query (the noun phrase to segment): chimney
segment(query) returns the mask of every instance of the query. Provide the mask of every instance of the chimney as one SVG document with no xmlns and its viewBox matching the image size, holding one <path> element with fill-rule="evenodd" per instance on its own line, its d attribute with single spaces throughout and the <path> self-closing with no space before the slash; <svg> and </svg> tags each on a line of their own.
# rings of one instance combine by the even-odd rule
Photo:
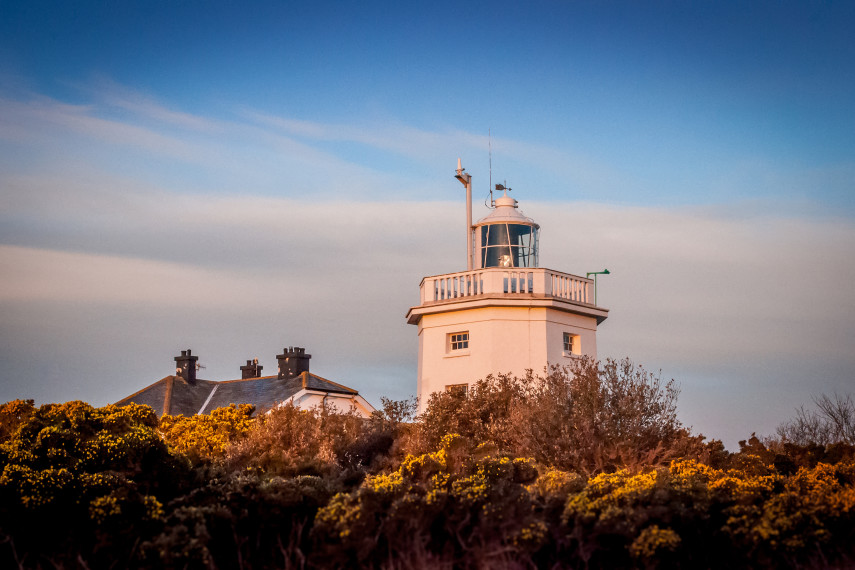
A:
<svg viewBox="0 0 855 570">
<path fill-rule="evenodd" d="M 290 347 L 283 350 L 283 354 L 277 355 L 278 365 L 278 378 L 291 378 L 309 371 L 309 360 L 312 356 L 305 353 L 305 348 L 299 347 Z"/>
<path fill-rule="evenodd" d="M 257 358 L 252 360 L 247 360 L 246 365 L 240 367 L 242 375 L 242 379 L 246 379 L 257 378 L 261 376 L 261 371 L 263 366 L 259 365 Z"/>
<path fill-rule="evenodd" d="M 191 356 L 191 349 L 181 350 L 181 356 L 174 357 L 176 364 L 176 370 L 175 375 L 181 377 L 190 384 L 195 384 L 196 378 L 196 364 L 198 360 L 198 356 Z"/>
</svg>

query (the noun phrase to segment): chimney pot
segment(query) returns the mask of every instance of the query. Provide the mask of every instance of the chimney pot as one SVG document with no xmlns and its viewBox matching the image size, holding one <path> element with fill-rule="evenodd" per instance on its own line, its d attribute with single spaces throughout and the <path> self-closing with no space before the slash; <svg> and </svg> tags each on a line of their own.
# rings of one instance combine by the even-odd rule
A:
<svg viewBox="0 0 855 570">
<path fill-rule="evenodd" d="M 176 364 L 176 375 L 181 377 L 190 384 L 195 384 L 196 378 L 196 363 L 198 360 L 198 356 L 192 356 L 190 350 L 181 350 L 181 356 L 174 357 Z"/>
<path fill-rule="evenodd" d="M 283 350 L 283 354 L 277 355 L 278 365 L 278 378 L 291 378 L 299 375 L 303 372 L 309 372 L 309 362 L 311 355 L 305 353 L 305 348 L 299 347 L 289 347 Z"/>
<path fill-rule="evenodd" d="M 264 367 L 258 364 L 257 360 L 247 360 L 246 365 L 240 367 L 241 373 L 242 373 L 241 378 L 244 379 L 257 378 L 261 377 L 261 371 Z"/>
</svg>

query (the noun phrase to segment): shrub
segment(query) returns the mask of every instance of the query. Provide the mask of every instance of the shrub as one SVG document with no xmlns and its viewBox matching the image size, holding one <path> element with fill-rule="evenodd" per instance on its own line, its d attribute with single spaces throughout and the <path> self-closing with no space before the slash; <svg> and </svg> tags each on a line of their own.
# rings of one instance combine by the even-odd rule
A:
<svg viewBox="0 0 855 570">
<path fill-rule="evenodd" d="M 676 417 L 676 402 L 679 391 L 673 380 L 666 382 L 628 360 L 618 361 L 608 360 L 601 365 L 589 359 L 581 359 L 571 367 L 553 368 L 544 376 L 529 374 L 522 379 L 505 375 L 491 376 L 476 383 L 466 396 L 454 392 L 434 393 L 421 417 L 420 434 L 410 451 L 430 450 L 446 433 L 459 433 L 474 440 L 492 444 L 510 455 L 528 457 L 563 470 L 594 474 L 629 466 L 637 467 L 661 464 L 674 457 L 700 455 L 704 450 L 701 437 L 692 437 Z"/>
<path fill-rule="evenodd" d="M 248 404 L 232 405 L 216 409 L 209 414 L 197 414 L 189 417 L 164 415 L 160 420 L 159 429 L 165 441 L 174 449 L 190 458 L 194 463 L 212 460 L 224 456 L 227 447 L 242 439 L 249 433 L 255 422 L 252 416 L 255 407 Z"/>
<path fill-rule="evenodd" d="M 368 477 L 359 488 L 349 493 L 339 493 L 318 514 L 313 532 L 319 557 L 315 562 L 325 567 L 340 565 L 348 567 L 436 567 L 475 568 L 504 567 L 516 560 L 530 559 L 529 553 L 538 549 L 548 530 L 535 514 L 530 496 L 525 486 L 538 475 L 532 461 L 484 453 L 461 436 L 449 435 L 444 438 L 438 451 L 418 456 L 408 456 L 396 471 Z"/>
<path fill-rule="evenodd" d="M 286 479 L 280 477 L 264 478 L 254 474 L 235 474 L 224 479 L 214 479 L 169 504 L 162 531 L 142 543 L 136 563 L 146 568 L 303 568 L 310 553 L 309 532 L 318 509 L 327 503 L 335 491 L 328 481 L 317 477 L 303 476 Z"/>
<path fill-rule="evenodd" d="M 303 411 L 290 404 L 277 408 L 257 419 L 255 426 L 247 434 L 245 438 L 235 441 L 226 450 L 222 464 L 231 471 L 257 470 L 270 476 L 331 475 L 346 472 L 360 473 L 371 468 L 392 449 L 393 444 L 403 429 L 406 405 L 384 399 L 386 407 L 369 419 L 364 419 L 355 412 L 341 414 L 325 406 Z"/>
<path fill-rule="evenodd" d="M 102 565 L 108 560 L 118 563 L 126 562 L 139 533 L 159 524 L 162 504 L 181 490 L 189 475 L 189 465 L 171 454 L 156 430 L 157 419 L 151 407 L 135 405 L 95 408 L 82 402 L 44 405 L 36 408 L 18 401 L 6 404 L 1 413 L 4 433 L 11 434 L 0 446 L 0 533 L 5 539 L 0 555 L 0 562 L 7 565 L 29 558 L 29 566 Z"/>
<path fill-rule="evenodd" d="M 8 402 L 0 406 L 0 443 L 4 443 L 10 439 L 21 425 L 27 422 L 34 413 L 36 409 L 33 400 L 17 400 Z"/>
<path fill-rule="evenodd" d="M 843 396 L 836 394 L 832 397 L 823 395 L 813 398 L 817 411 L 807 410 L 803 407 L 797 409 L 795 418 L 780 425 L 777 429 L 777 436 L 783 442 L 787 442 L 802 446 L 806 446 L 811 444 L 826 445 L 841 443 L 849 445 L 855 445 L 855 402 L 850 395 Z"/>
</svg>

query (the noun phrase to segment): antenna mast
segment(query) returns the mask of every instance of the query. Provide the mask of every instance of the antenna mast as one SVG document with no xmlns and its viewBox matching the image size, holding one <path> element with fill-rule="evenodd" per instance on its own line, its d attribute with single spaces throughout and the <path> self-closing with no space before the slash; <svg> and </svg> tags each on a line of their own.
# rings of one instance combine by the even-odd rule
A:
<svg viewBox="0 0 855 570">
<path fill-rule="evenodd" d="M 471 175 L 463 171 L 466 170 L 462 167 L 460 158 L 458 158 L 458 163 L 455 177 L 466 187 L 466 223 L 467 227 L 466 231 L 467 235 L 467 271 L 473 270 L 472 247 L 472 214 L 471 191 Z"/>
</svg>

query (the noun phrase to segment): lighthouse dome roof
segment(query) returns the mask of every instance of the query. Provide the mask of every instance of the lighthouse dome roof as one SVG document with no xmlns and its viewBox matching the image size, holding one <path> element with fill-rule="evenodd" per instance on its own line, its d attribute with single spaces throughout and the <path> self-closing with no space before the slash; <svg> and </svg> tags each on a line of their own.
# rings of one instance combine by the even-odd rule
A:
<svg viewBox="0 0 855 570">
<path fill-rule="evenodd" d="M 496 223 L 509 223 L 529 225 L 539 228 L 539 225 L 532 219 L 524 215 L 518 208 L 518 201 L 505 194 L 495 200 L 495 209 L 488 215 L 478 221 L 474 226 L 479 226 Z"/>
</svg>

